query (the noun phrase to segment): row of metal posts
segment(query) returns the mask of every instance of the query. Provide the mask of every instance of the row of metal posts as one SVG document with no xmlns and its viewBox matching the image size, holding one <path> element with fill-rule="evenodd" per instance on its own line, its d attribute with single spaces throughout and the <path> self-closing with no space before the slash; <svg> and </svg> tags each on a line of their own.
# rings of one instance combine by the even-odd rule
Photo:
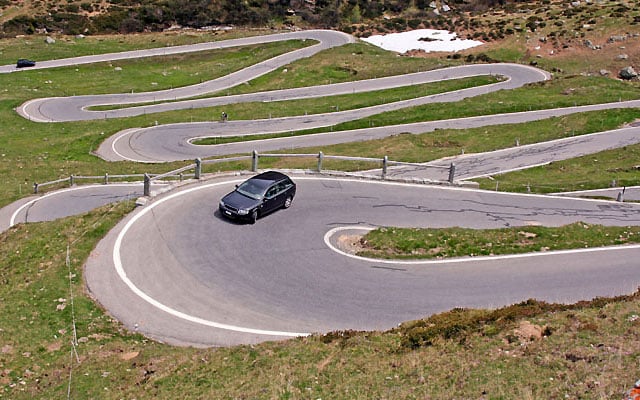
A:
<svg viewBox="0 0 640 400">
<path fill-rule="evenodd" d="M 148 173 L 144 173 L 144 196 L 150 196 L 151 190 L 151 177 Z M 200 179 L 202 171 L 202 160 L 198 157 L 195 161 L 195 166 L 194 179 Z M 252 153 L 252 164 L 251 168 L 252 172 L 256 172 L 258 168 L 258 164 L 259 156 L 258 152 L 254 150 Z M 385 155 L 382 160 L 382 179 L 386 178 L 389 160 L 387 156 Z M 318 152 L 317 171 L 322 173 L 324 155 L 322 151 Z M 455 164 L 451 162 L 449 169 L 449 175 L 448 179 L 449 183 L 453 183 L 455 174 Z M 69 182 L 70 186 L 73 186 L 75 182 L 75 178 L 72 174 L 69 178 Z M 107 185 L 109 181 L 109 175 L 105 173 L 104 182 Z M 38 194 L 38 183 L 34 183 L 34 193 Z"/>
</svg>

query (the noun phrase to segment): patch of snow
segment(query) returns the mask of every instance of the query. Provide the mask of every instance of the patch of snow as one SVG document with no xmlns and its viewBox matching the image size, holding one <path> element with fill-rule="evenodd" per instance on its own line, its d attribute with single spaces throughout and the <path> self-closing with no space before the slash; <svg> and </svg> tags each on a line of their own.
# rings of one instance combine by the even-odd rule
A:
<svg viewBox="0 0 640 400">
<path fill-rule="evenodd" d="M 483 44 L 483 42 L 465 39 L 458 39 L 457 34 L 444 30 L 422 29 L 417 30 L 383 35 L 373 35 L 367 38 L 360 38 L 364 41 L 387 50 L 403 53 L 413 50 L 422 50 L 428 52 L 454 52 L 478 46 Z"/>
</svg>

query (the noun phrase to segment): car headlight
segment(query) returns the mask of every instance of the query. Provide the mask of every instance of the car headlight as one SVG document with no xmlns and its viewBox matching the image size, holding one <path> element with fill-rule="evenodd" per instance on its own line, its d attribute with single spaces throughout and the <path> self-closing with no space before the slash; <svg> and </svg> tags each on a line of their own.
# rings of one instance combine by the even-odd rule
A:
<svg viewBox="0 0 640 400">
<path fill-rule="evenodd" d="M 247 215 L 249 212 L 249 210 L 247 209 L 239 209 L 238 211 L 238 215 Z"/>
<path fill-rule="evenodd" d="M 219 206 L 221 207 L 225 207 L 225 203 L 221 200 L 220 199 Z"/>
</svg>

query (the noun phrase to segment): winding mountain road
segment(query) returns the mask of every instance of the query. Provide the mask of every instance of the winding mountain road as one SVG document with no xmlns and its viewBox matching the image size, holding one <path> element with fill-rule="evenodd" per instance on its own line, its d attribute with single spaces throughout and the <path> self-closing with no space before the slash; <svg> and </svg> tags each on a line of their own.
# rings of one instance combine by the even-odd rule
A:
<svg viewBox="0 0 640 400">
<path fill-rule="evenodd" d="M 217 200 L 246 176 L 217 177 L 160 194 L 147 205 L 136 209 L 102 240 L 86 262 L 85 277 L 90 293 L 113 315 L 131 329 L 174 345 L 223 346 L 286 338 L 339 329 L 388 329 L 402 322 L 456 307 L 496 307 L 532 298 L 549 301 L 568 302 L 632 292 L 640 286 L 640 248 L 632 246 L 500 257 L 476 257 L 430 262 L 368 260 L 345 254 L 337 244 L 346 236 L 379 226 L 498 228 L 508 226 L 546 225 L 555 226 L 578 221 L 620 226 L 640 224 L 640 204 L 533 195 L 521 195 L 454 188 L 292 174 L 299 191 L 292 207 L 261 218 L 255 225 L 237 224 L 217 216 Z M 531 67 L 512 64 L 473 65 L 390 78 L 308 88 L 175 102 L 97 112 L 86 110 L 91 105 L 137 103 L 191 97 L 229 87 L 326 48 L 353 42 L 350 36 L 330 31 L 308 31 L 249 39 L 262 40 L 314 39 L 319 43 L 210 82 L 170 91 L 148 93 L 40 99 L 24 103 L 17 111 L 26 118 L 47 123 L 96 118 L 111 118 L 190 107 L 204 107 L 235 102 L 269 101 L 358 92 L 466 76 L 492 74 L 507 78 L 496 84 L 363 109 L 318 115 L 267 120 L 177 124 L 129 130 L 114 135 L 97 151 L 104 159 L 158 162 L 243 152 L 323 145 L 376 138 L 404 132 L 421 133 L 439 128 L 460 128 L 527 121 L 576 112 L 624 107 L 638 107 L 640 103 L 630 102 L 469 118 L 213 146 L 192 146 L 193 137 L 269 133 L 326 126 L 387 111 L 438 101 L 453 101 L 494 90 L 509 89 L 550 78 L 547 73 Z M 606 132 L 455 158 L 459 178 L 482 176 L 640 142 L 639 128 L 629 127 Z M 0 218 L 11 214 L 13 223 L 21 221 L 29 206 L 34 214 L 37 206 L 46 219 L 47 200 L 26 206 L 26 199 L 20 205 L 0 210 Z M 436 169 L 390 169 L 390 176 L 421 176 Z M 239 39 L 227 45 L 251 44 Z M 140 56 L 137 51 L 125 56 Z M 61 62 L 73 65 L 72 59 Z"/>
</svg>

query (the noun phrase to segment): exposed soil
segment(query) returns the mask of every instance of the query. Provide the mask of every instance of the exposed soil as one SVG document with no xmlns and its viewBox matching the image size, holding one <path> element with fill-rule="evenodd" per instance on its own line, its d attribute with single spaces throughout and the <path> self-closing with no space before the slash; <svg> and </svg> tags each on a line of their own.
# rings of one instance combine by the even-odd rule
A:
<svg viewBox="0 0 640 400">
<path fill-rule="evenodd" d="M 346 235 L 346 234 L 338 237 L 336 244 L 340 250 L 349 254 L 355 254 L 366 249 L 366 246 L 362 243 L 363 235 Z"/>
</svg>

